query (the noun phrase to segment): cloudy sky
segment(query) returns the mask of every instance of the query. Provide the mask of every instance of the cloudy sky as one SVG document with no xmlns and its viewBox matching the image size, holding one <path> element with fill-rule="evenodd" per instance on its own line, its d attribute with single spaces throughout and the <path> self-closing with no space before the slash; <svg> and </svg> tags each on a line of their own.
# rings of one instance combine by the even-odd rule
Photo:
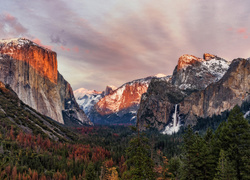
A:
<svg viewBox="0 0 250 180">
<path fill-rule="evenodd" d="M 112 85 L 119 86 L 128 81 L 160 73 L 171 74 L 180 56 L 184 54 L 191 54 L 201 58 L 203 53 L 208 52 L 230 60 L 239 57 L 245 58 L 250 57 L 250 0 L 140 0 L 0 0 L 0 39 L 26 37 L 52 49 L 57 52 L 59 71 L 71 84 L 74 89 L 82 87 L 89 89 L 104 90 L 106 85 Z"/>
</svg>

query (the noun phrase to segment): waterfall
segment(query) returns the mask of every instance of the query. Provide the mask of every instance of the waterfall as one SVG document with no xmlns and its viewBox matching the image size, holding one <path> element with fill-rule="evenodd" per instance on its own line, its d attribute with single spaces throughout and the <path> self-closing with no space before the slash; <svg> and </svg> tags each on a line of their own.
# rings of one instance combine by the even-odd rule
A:
<svg viewBox="0 0 250 180">
<path fill-rule="evenodd" d="M 177 122 L 177 104 L 175 104 L 175 111 L 173 115 L 173 127 L 176 127 L 177 125 L 176 120 Z"/>
<path fill-rule="evenodd" d="M 172 124 L 171 122 L 166 126 L 164 131 L 161 133 L 165 134 L 169 134 L 170 135 L 176 132 L 178 132 L 181 125 L 180 126 L 180 121 L 177 110 L 178 108 L 178 104 L 175 104 L 174 108 L 174 112 L 172 116 Z"/>
</svg>

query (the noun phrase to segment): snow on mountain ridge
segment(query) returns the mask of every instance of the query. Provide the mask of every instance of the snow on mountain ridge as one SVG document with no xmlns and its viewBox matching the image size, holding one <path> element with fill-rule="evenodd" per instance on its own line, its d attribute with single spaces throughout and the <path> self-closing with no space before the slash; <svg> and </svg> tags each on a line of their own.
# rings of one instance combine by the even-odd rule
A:
<svg viewBox="0 0 250 180">
<path fill-rule="evenodd" d="M 89 90 L 84 88 L 80 88 L 76 90 L 75 89 L 74 94 L 76 99 L 78 99 L 86 95 L 87 94 L 101 94 L 102 92 L 103 91 Z"/>
<path fill-rule="evenodd" d="M 194 56 L 190 55 L 184 55 L 179 58 L 179 61 L 176 69 L 173 74 L 173 84 L 180 88 L 182 90 L 189 90 L 202 89 L 206 88 L 209 84 L 219 81 L 227 71 L 229 67 L 230 63 L 230 62 L 211 54 L 205 53 L 204 55 L 204 59 L 198 58 Z"/>
<path fill-rule="evenodd" d="M 205 66 L 207 68 L 208 72 L 209 72 L 217 77 L 216 81 L 217 81 L 222 78 L 225 73 L 228 69 L 229 68 L 229 64 L 228 61 L 227 61 L 223 59 L 218 59 L 214 58 L 208 61 L 205 61 L 201 62 L 202 66 Z"/>
<path fill-rule="evenodd" d="M 12 46 L 14 45 L 18 47 L 16 48 L 20 48 L 20 47 L 25 45 L 26 44 L 37 46 L 48 51 L 52 51 L 52 50 L 46 47 L 42 46 L 41 45 L 30 40 L 25 38 L 13 38 L 11 39 L 4 39 L 0 40 L 0 46 Z"/>
<path fill-rule="evenodd" d="M 166 77 L 167 75 L 160 73 L 159 73 L 154 76 L 158 78 Z"/>
</svg>

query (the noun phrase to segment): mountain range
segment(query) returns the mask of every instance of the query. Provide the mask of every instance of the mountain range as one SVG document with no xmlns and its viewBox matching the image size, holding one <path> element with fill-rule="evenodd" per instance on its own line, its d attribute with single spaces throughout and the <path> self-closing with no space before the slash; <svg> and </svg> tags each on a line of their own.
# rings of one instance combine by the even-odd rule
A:
<svg viewBox="0 0 250 180">
<path fill-rule="evenodd" d="M 199 118 L 205 118 L 220 114 L 231 109 L 236 105 L 250 102 L 250 76 L 249 74 L 250 70 L 249 59 L 240 58 L 229 61 L 212 54 L 206 53 L 200 58 L 186 54 L 180 57 L 172 75 L 168 76 L 161 74 L 135 80 L 125 83 L 118 88 L 110 85 L 103 91 L 88 90 L 84 88 L 77 89 L 73 92 L 71 86 L 57 70 L 57 54 L 52 50 L 42 47 L 35 43 L 25 38 L 17 38 L 19 39 L 3 40 L 0 41 L 0 80 L 3 87 L 8 86 L 22 102 L 26 104 L 35 111 L 60 123 L 71 126 L 77 126 L 99 124 L 111 125 L 136 124 L 143 130 L 149 127 L 155 128 L 165 134 L 171 134 L 178 131 L 180 127 L 190 125 L 194 126 Z M 249 116 L 249 111 L 244 116 Z"/>
<path fill-rule="evenodd" d="M 118 125 L 119 124 L 136 124 L 136 116 L 139 106 L 141 98 L 141 95 L 147 91 L 148 86 L 150 82 L 153 78 L 162 79 L 168 79 L 168 76 L 161 74 L 157 74 L 159 75 L 152 76 L 131 81 L 124 84 L 117 88 L 113 86 L 107 86 L 105 90 L 101 92 L 98 92 L 94 90 L 87 90 L 83 88 L 78 89 L 74 91 L 77 101 L 88 117 L 93 123 L 98 124 Z"/>
</svg>

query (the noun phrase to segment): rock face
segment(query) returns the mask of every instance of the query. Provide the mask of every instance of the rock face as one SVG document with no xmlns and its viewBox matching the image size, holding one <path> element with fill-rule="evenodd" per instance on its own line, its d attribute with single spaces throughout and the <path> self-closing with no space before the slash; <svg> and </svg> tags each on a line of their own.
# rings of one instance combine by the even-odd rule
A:
<svg viewBox="0 0 250 180">
<path fill-rule="evenodd" d="M 90 117 L 94 107 L 97 102 L 104 97 L 106 92 L 102 91 L 90 90 L 88 90 L 84 88 L 81 88 L 74 91 L 74 94 L 76 98 L 77 102 L 82 110 L 83 110 L 88 117 Z M 107 87 L 106 90 L 108 89 Z"/>
<path fill-rule="evenodd" d="M 111 85 L 107 85 L 109 86 L 106 86 L 105 93 L 104 94 L 105 96 L 110 94 L 114 92 L 117 88 L 117 87 Z"/>
<path fill-rule="evenodd" d="M 47 116 L 63 124 L 65 123 L 63 116 L 63 114 L 70 119 L 76 119 L 83 123 L 91 124 L 91 123 L 83 112 L 79 107 L 75 100 L 71 86 L 60 74 L 57 70 L 57 64 L 56 53 L 48 49 L 43 48 L 29 40 L 22 38 L 18 38 L 20 39 L 4 40 L 0 41 L 0 81 L 4 82 L 4 84 L 9 84 L 12 89 L 16 92 L 18 96 L 22 101 L 42 114 Z"/>
<path fill-rule="evenodd" d="M 229 69 L 226 73 L 221 80 L 214 84 L 210 84 L 207 88 L 201 91 L 193 93 L 189 96 L 184 99 L 180 104 L 180 114 L 185 115 L 185 120 L 188 124 L 192 124 L 195 116 L 200 117 L 205 117 L 212 116 L 213 114 L 217 115 L 224 111 L 232 109 L 236 104 L 241 105 L 245 101 L 250 101 L 250 61 L 245 59 L 235 59 L 231 64 Z"/>
<path fill-rule="evenodd" d="M 42 48 L 36 44 L 29 40 L 23 38 L 19 38 L 19 39 L 6 40 L 2 40 L 1 42 L 0 49 L 0 53 L 8 55 L 12 58 L 26 63 L 33 68 L 34 68 L 39 75 L 46 77 L 52 82 L 56 84 L 57 84 L 57 64 L 56 53 L 48 49 Z"/>
<path fill-rule="evenodd" d="M 136 82 L 128 84 L 126 84 L 116 90 L 110 94 L 101 99 L 95 106 L 96 109 L 99 114 L 103 115 L 107 115 L 111 114 L 116 113 L 125 109 L 127 109 L 131 107 L 139 105 L 140 99 L 141 99 L 141 95 L 147 91 L 148 85 L 149 84 L 146 80 L 145 82 Z"/>
<path fill-rule="evenodd" d="M 178 71 L 187 67 L 190 65 L 192 65 L 198 62 L 201 62 L 205 59 L 198 58 L 192 55 L 190 55 L 184 54 L 186 55 L 182 55 L 179 59 L 178 63 L 177 70 Z"/>
<path fill-rule="evenodd" d="M 207 60 L 195 57 L 196 56 L 188 55 L 184 55 L 179 58 L 178 65 L 175 69 L 173 73 L 172 84 L 179 87 L 180 89 L 185 90 L 200 90 L 205 88 L 210 84 L 215 82 L 219 80 L 225 73 L 228 70 L 229 66 L 228 62 L 225 60 L 216 56 L 207 53 L 203 55 Z"/>
<path fill-rule="evenodd" d="M 147 77 L 149 78 L 145 78 L 137 80 L 132 81 L 124 84 L 109 94 L 100 99 L 95 105 L 91 113 L 90 119 L 95 123 L 102 124 L 135 124 L 136 116 L 137 111 L 139 107 L 141 96 L 142 94 L 146 92 L 149 84 L 152 78 L 153 77 Z"/>
<path fill-rule="evenodd" d="M 137 122 L 139 125 L 140 129 L 145 130 L 145 128 L 149 126 L 158 128 L 160 130 L 164 129 L 164 127 L 168 124 L 169 120 L 171 117 L 174 106 L 179 102 L 183 100 L 183 99 L 186 95 L 186 93 L 182 91 L 178 88 L 175 86 L 171 84 L 171 79 L 168 81 L 161 80 L 157 79 L 153 79 L 149 85 L 147 92 L 142 95 L 140 106 L 137 115 Z"/>
<path fill-rule="evenodd" d="M 169 129 L 169 125 L 173 124 L 173 115 L 176 111 L 178 117 L 175 119 L 182 121 L 182 124 L 196 124 L 196 117 L 206 117 L 211 116 L 214 114 L 219 114 L 228 109 L 233 108 L 236 104 L 240 105 L 244 101 L 249 100 L 249 91 L 250 87 L 249 80 L 249 60 L 243 59 L 237 59 L 233 61 L 229 68 L 228 62 L 216 56 L 206 53 L 204 55 L 204 59 L 197 58 L 193 56 L 185 55 L 180 58 L 177 66 L 174 71 L 171 79 L 167 82 L 157 80 L 150 83 L 147 93 L 143 94 L 139 110 L 138 111 L 138 123 L 141 129 L 144 129 L 148 126 L 154 127 L 160 130 L 164 130 Z M 186 58 L 188 60 L 182 60 Z"/>
<path fill-rule="evenodd" d="M 123 84 L 121 87 L 117 88 L 113 86 L 107 86 L 105 91 L 97 93 L 93 90 L 89 91 L 83 88 L 79 89 L 74 92 L 77 98 L 77 102 L 78 102 L 80 106 L 84 111 L 92 122 L 99 124 L 135 124 L 136 119 L 136 115 L 139 105 L 141 99 L 141 95 L 146 92 L 149 84 L 152 79 L 153 78 L 165 80 L 170 78 L 163 75 L 159 77 L 154 76 L 136 80 Z"/>
</svg>

